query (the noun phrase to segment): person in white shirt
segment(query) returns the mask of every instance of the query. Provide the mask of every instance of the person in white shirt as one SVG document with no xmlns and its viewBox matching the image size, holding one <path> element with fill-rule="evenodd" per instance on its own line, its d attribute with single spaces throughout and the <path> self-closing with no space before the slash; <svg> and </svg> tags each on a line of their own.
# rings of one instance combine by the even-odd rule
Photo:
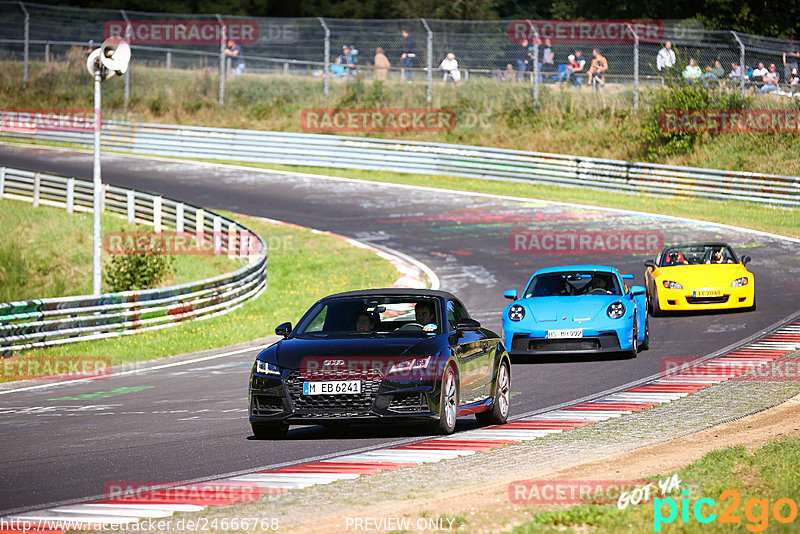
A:
<svg viewBox="0 0 800 534">
<path fill-rule="evenodd" d="M 763 83 L 762 79 L 764 75 L 768 73 L 768 71 L 765 67 L 763 62 L 758 62 L 758 68 L 754 69 L 750 78 L 750 79 L 755 81 L 757 85 L 761 86 Z"/>
<path fill-rule="evenodd" d="M 443 81 L 447 82 L 449 79 L 457 83 L 460 79 L 461 75 L 458 69 L 458 63 L 453 53 L 448 53 L 445 59 L 441 63 L 439 67 L 440 70 L 444 71 L 443 77 Z"/>
<path fill-rule="evenodd" d="M 658 52 L 656 60 L 656 67 L 659 72 L 663 72 L 664 69 L 670 69 L 676 64 L 676 55 L 672 48 L 672 44 L 670 41 L 666 41 L 663 46 Z"/>
</svg>

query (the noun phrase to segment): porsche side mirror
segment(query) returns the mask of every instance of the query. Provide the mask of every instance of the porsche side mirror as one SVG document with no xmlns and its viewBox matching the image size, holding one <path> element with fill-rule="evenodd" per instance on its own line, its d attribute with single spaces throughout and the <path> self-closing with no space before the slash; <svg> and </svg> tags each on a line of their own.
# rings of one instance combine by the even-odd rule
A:
<svg viewBox="0 0 800 534">
<path fill-rule="evenodd" d="M 517 300 L 518 296 L 518 293 L 516 289 L 509 289 L 504 292 L 504 297 L 511 300 Z"/>
<path fill-rule="evenodd" d="M 460 332 L 471 331 L 476 331 L 480 330 L 481 326 L 478 320 L 470 318 L 463 318 L 458 320 L 456 326 L 456 330 Z"/>
<path fill-rule="evenodd" d="M 742 265 L 745 266 L 753 259 L 749 256 L 744 256 L 741 261 Z"/>
<path fill-rule="evenodd" d="M 653 270 L 655 270 L 656 266 L 655 262 L 652 260 L 646 260 L 644 263 L 645 266 Z"/>
<path fill-rule="evenodd" d="M 631 287 L 630 292 L 631 296 L 635 296 L 642 295 L 646 293 L 646 288 L 643 286 L 637 285 L 635 285 Z"/>
<path fill-rule="evenodd" d="M 287 339 L 292 330 L 292 326 L 291 322 L 285 322 L 276 327 L 275 332 L 276 335 L 282 336 Z"/>
</svg>

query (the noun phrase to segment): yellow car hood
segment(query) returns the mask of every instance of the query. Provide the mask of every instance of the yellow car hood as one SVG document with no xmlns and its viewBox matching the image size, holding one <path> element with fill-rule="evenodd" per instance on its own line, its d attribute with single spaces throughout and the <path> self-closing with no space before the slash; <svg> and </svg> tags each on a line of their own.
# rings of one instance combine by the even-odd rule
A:
<svg viewBox="0 0 800 534">
<path fill-rule="evenodd" d="M 736 279 L 747 275 L 751 284 L 754 280 L 751 273 L 741 264 L 703 264 L 701 265 L 685 265 L 665 267 L 660 268 L 659 280 L 668 280 L 680 283 L 685 289 L 711 287 L 728 287 Z"/>
</svg>

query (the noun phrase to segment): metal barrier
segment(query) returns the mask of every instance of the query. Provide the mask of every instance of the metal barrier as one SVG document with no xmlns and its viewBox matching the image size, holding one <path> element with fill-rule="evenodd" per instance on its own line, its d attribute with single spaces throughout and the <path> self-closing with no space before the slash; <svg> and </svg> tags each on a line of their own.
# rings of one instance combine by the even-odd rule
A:
<svg viewBox="0 0 800 534">
<path fill-rule="evenodd" d="M 237 222 L 202 208 L 145 193 L 105 184 L 104 210 L 126 216 L 129 222 L 152 224 L 156 233 L 168 226 L 179 232 L 192 232 L 201 237 L 207 232 L 213 232 L 214 246 L 248 264 L 232 272 L 199 281 L 164 288 L 103 294 L 98 297 L 89 295 L 41 299 L 0 304 L 0 353 L 31 348 L 131 334 L 145 330 L 170 326 L 186 320 L 227 313 L 235 309 L 248 299 L 258 296 L 266 287 L 267 249 L 263 239 Z M 29 201 L 34 204 L 66 207 L 67 211 L 92 211 L 93 182 L 0 166 L 0 197 Z M 225 237 L 227 241 L 225 248 L 220 243 Z"/>
<path fill-rule="evenodd" d="M 485 147 L 314 134 L 291 133 L 104 121 L 102 143 L 105 148 L 125 152 L 176 157 L 356 169 L 459 176 L 471 178 L 590 188 L 621 193 L 637 193 L 667 197 L 688 197 L 747 201 L 786 207 L 800 206 L 800 177 L 685 167 Z M 8 137 L 35 139 L 91 146 L 92 131 L 69 132 L 41 131 L 37 133 L 3 133 Z"/>
</svg>

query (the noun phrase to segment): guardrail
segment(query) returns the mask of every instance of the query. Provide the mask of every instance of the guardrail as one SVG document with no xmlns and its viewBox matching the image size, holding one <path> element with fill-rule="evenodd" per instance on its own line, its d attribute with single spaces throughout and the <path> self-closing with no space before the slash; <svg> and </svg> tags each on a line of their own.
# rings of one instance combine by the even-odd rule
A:
<svg viewBox="0 0 800 534">
<path fill-rule="evenodd" d="M 581 187 L 625 193 L 749 201 L 787 207 L 800 206 L 800 177 L 663 165 L 578 156 L 551 154 L 497 148 L 316 134 L 292 133 L 104 121 L 102 143 L 105 148 L 126 152 L 177 157 L 267 163 L 459 176 L 472 178 Z M 7 132 L 0 134 L 10 137 L 45 140 L 91 146 L 93 139 L 91 131 L 41 131 L 33 133 Z"/>
<path fill-rule="evenodd" d="M 104 210 L 126 216 L 129 222 L 151 224 L 157 234 L 169 226 L 178 232 L 194 232 L 200 239 L 204 233 L 213 232 L 214 247 L 247 264 L 232 272 L 202 280 L 164 288 L 103 294 L 99 296 L 74 296 L 5 303 L 0 303 L 0 353 L 45 346 L 131 334 L 145 330 L 170 326 L 186 320 L 226 313 L 235 309 L 248 299 L 258 296 L 266 287 L 267 248 L 261 237 L 232 220 L 202 208 L 158 196 L 105 184 Z M 0 197 L 29 201 L 35 206 L 46 205 L 65 207 L 68 212 L 81 211 L 91 212 L 93 203 L 93 183 L 83 180 L 4 167 L 0 167 Z M 223 247 L 221 241 L 227 238 L 227 246 Z"/>
</svg>

